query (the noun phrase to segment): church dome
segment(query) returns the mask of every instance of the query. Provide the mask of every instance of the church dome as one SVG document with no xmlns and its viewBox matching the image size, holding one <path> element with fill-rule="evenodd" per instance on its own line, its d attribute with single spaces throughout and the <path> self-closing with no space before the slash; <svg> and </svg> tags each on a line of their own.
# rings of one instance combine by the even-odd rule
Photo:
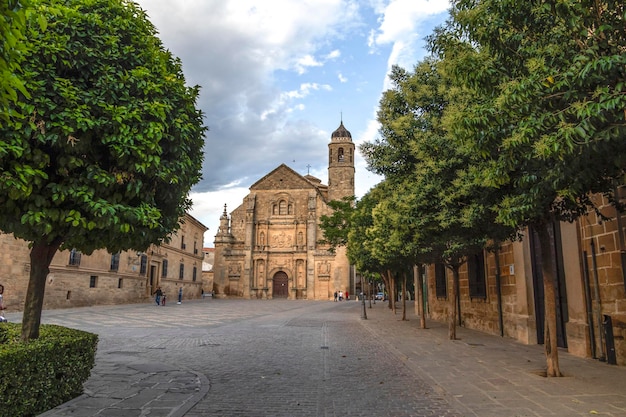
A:
<svg viewBox="0 0 626 417">
<path fill-rule="evenodd" d="M 351 135 L 349 131 L 344 127 L 343 122 L 341 122 L 339 127 L 331 134 L 331 138 L 350 138 L 351 140 Z"/>
</svg>

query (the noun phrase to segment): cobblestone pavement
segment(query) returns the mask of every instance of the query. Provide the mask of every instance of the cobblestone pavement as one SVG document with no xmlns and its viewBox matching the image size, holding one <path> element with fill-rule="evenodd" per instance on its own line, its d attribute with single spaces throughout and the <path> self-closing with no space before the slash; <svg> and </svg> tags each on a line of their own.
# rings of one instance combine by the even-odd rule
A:
<svg viewBox="0 0 626 417">
<path fill-rule="evenodd" d="M 430 321 L 427 329 L 419 329 L 410 303 L 406 322 L 380 302 L 366 309 L 368 320 L 361 319 L 362 304 L 354 301 L 334 302 L 274 300 L 214 300 L 206 299 L 159 307 L 153 305 L 103 306 L 43 312 L 42 322 L 83 329 L 100 334 L 96 364 L 85 386 L 85 394 L 40 416 L 190 417 L 211 416 L 395 416 L 564 416 L 587 415 L 626 416 L 626 369 L 561 353 L 560 360 L 565 378 L 545 378 L 538 375 L 545 363 L 541 346 L 526 346 L 511 340 L 458 328 L 459 341 L 447 341 L 447 327 Z M 9 321 L 19 321 L 20 314 L 8 314 Z"/>
</svg>

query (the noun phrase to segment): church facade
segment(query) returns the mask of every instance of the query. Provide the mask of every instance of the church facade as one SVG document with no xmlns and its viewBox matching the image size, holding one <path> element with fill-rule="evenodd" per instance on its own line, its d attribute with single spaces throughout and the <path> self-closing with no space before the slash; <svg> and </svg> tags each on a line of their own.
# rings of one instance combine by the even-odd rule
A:
<svg viewBox="0 0 626 417">
<path fill-rule="evenodd" d="M 301 175 L 283 163 L 252 185 L 242 204 L 228 215 L 226 206 L 220 220 L 220 226 L 214 240 L 215 258 L 213 269 L 213 289 L 215 297 L 231 297 L 255 299 L 271 299 L 275 298 L 331 300 L 335 291 L 349 292 L 354 286 L 354 268 L 349 264 L 344 247 L 337 248 L 334 253 L 329 251 L 329 246 L 318 243 L 323 237 L 319 224 L 321 216 L 331 214 L 332 210 L 328 205 L 328 201 L 337 200 L 354 195 L 355 159 L 355 147 L 349 131 L 342 124 L 332 133 L 329 145 L 328 185 L 322 184 L 320 180 L 310 175 Z"/>
</svg>

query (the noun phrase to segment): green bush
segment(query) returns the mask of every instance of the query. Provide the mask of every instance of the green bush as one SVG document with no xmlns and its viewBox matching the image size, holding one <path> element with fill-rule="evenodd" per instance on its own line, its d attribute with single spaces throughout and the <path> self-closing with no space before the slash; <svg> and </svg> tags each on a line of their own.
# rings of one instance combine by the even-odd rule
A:
<svg viewBox="0 0 626 417">
<path fill-rule="evenodd" d="M 83 392 L 83 383 L 88 379 L 94 363 L 98 338 L 96 334 L 54 325 L 41 325 L 39 338 L 26 343 L 20 342 L 21 325 L 16 323 L 0 323 L 0 406 L 0 417 L 29 417 L 42 413 L 74 398 Z"/>
</svg>

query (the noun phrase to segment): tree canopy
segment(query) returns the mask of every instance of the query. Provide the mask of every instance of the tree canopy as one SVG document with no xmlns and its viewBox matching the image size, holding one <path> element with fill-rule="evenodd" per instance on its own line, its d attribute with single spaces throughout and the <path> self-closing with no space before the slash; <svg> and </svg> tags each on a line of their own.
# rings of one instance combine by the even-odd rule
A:
<svg viewBox="0 0 626 417">
<path fill-rule="evenodd" d="M 626 127 L 625 120 L 626 31 L 623 2 L 604 1 L 526 2 L 484 0 L 480 1 L 454 1 L 448 26 L 431 36 L 433 49 L 443 61 L 446 72 L 454 85 L 465 90 L 467 99 L 455 103 L 454 110 L 448 113 L 448 127 L 458 143 L 464 144 L 472 152 L 486 159 L 475 171 L 478 181 L 499 188 L 502 197 L 495 208 L 501 221 L 519 228 L 546 218 L 570 221 L 587 212 L 592 203 L 587 196 L 591 192 L 612 193 L 617 178 L 621 181 L 624 174 L 626 144 L 623 139 Z"/>
<path fill-rule="evenodd" d="M 25 6 L 28 6 L 28 1 L 10 0 L 4 0 L 0 2 L 0 123 L 4 124 L 9 122 L 11 113 L 10 103 L 17 101 L 18 91 L 24 95 L 28 95 L 23 83 L 19 75 L 20 67 L 21 50 L 23 49 L 26 20 Z M 45 26 L 45 20 L 40 20 L 40 25 Z"/>
<path fill-rule="evenodd" d="M 151 244 L 158 244 L 179 227 L 179 221 L 190 206 L 189 191 L 201 176 L 205 127 L 202 114 L 195 106 L 200 88 L 185 85 L 181 62 L 162 46 L 155 28 L 137 4 L 123 0 L 35 0 L 27 23 L 26 42 L 21 69 L 31 97 L 20 95 L 13 106 L 24 118 L 18 122 L 1 128 L 0 157 L 0 229 L 31 242 L 31 276 L 25 308 L 23 338 L 37 337 L 45 281 L 50 261 L 58 248 L 75 248 L 86 253 L 105 247 L 112 253 L 128 249 L 143 250 Z M 45 29 L 36 20 L 42 15 L 48 23 Z"/>
<path fill-rule="evenodd" d="M 509 0 L 461 0 L 453 2 L 450 20 L 430 37 L 430 43 L 452 85 L 462 92 L 446 115 L 446 126 L 455 142 L 481 158 L 471 169 L 473 181 L 496 189 L 499 196 L 492 206 L 499 222 L 521 229 L 530 225 L 539 235 L 545 296 L 546 322 L 545 343 L 549 377 L 560 375 L 557 356 L 554 281 L 550 248 L 551 221 L 572 221 L 596 208 L 589 197 L 590 193 L 612 194 L 617 182 L 623 181 L 626 145 L 624 141 L 626 97 L 624 93 L 624 77 L 626 71 L 624 3 L 611 1 L 514 2 Z"/>
</svg>

